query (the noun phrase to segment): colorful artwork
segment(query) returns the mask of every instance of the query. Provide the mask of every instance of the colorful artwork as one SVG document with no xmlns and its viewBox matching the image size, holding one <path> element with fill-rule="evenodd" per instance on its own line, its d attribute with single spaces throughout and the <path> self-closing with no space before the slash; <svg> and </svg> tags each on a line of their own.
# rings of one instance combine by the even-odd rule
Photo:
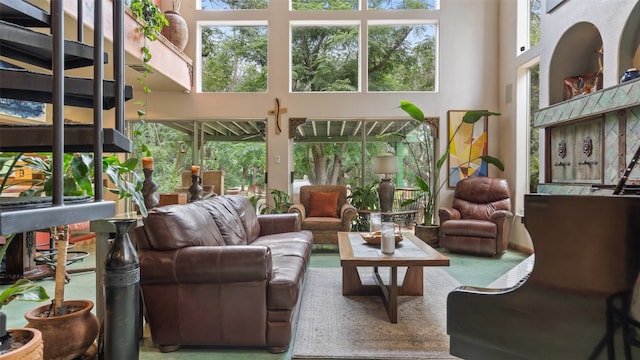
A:
<svg viewBox="0 0 640 360">
<path fill-rule="evenodd" d="M 466 111 L 449 111 L 448 116 L 450 147 L 448 162 L 448 186 L 453 188 L 459 180 L 469 177 L 476 176 L 488 176 L 488 163 L 482 160 L 479 156 L 488 155 L 488 118 L 484 117 L 474 124 L 470 124 L 462 123 L 462 119 Z"/>
<path fill-rule="evenodd" d="M 46 122 L 45 104 L 38 102 L 18 100 L 14 99 L 0 98 L 0 122 L 7 122 L 11 123 L 18 122 Z M 11 64 L 0 60 L 0 68 L 13 69 L 21 69 L 13 64 Z"/>
</svg>

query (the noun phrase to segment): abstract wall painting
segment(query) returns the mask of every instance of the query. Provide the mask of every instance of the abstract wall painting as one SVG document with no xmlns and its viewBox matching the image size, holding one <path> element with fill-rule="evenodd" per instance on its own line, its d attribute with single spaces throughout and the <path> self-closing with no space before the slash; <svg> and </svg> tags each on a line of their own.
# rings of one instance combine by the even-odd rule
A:
<svg viewBox="0 0 640 360">
<path fill-rule="evenodd" d="M 453 189 L 458 181 L 468 177 L 479 176 L 488 176 L 488 163 L 482 160 L 480 156 L 488 155 L 488 117 L 484 117 L 473 124 L 462 123 L 463 116 L 467 111 L 452 110 L 448 112 L 448 124 L 450 144 L 450 150 L 448 160 L 448 186 Z"/>
</svg>

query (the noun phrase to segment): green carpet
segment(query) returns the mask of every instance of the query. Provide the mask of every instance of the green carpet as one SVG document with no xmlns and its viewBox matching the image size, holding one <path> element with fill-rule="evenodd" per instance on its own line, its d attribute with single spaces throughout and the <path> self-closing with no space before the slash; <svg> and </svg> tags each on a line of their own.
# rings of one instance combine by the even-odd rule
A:
<svg viewBox="0 0 640 360">
<path fill-rule="evenodd" d="M 467 285 L 485 287 L 494 281 L 528 257 L 528 255 L 508 249 L 501 257 L 483 257 L 468 255 L 451 253 L 443 249 L 437 249 L 450 259 L 450 266 L 444 269 L 463 285 Z"/>
</svg>

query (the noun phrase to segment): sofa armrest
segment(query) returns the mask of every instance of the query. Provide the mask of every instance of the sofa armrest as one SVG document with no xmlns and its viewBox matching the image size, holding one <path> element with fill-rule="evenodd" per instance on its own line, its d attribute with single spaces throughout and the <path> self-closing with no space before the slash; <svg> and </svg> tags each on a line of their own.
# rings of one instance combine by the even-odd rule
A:
<svg viewBox="0 0 640 360">
<path fill-rule="evenodd" d="M 451 220 L 459 220 L 461 216 L 459 211 L 458 210 L 454 208 L 443 207 L 438 210 L 439 215 L 440 223 L 441 224 L 446 221 Z"/>
<path fill-rule="evenodd" d="M 510 221 L 513 216 L 512 212 L 505 210 L 497 210 L 491 215 L 490 221 L 496 224 L 497 229 L 497 233 L 496 242 L 497 253 L 502 253 L 507 248 L 509 239 L 508 238 L 510 226 Z"/>
<path fill-rule="evenodd" d="M 496 210 L 491 216 L 490 220 L 495 223 L 499 225 L 504 223 L 505 221 L 509 221 L 513 216 L 512 212 L 511 212 L 507 210 Z"/>
<path fill-rule="evenodd" d="M 190 283 L 222 283 L 268 281 L 272 278 L 272 260 L 270 248 L 263 246 L 252 246 L 241 245 L 237 246 L 195 246 L 166 251 L 148 250 L 140 250 L 141 284 L 167 284 Z"/>
<path fill-rule="evenodd" d="M 342 205 L 340 212 L 340 218 L 342 223 L 342 227 L 343 231 L 348 231 L 351 227 L 351 223 L 354 218 L 358 215 L 357 209 L 352 205 L 348 203 L 346 203 Z"/>
<path fill-rule="evenodd" d="M 294 213 L 298 215 L 300 219 L 301 222 L 305 219 L 306 215 L 306 211 L 304 205 L 300 203 L 297 203 L 289 207 L 288 213 Z"/>
<path fill-rule="evenodd" d="M 285 214 L 271 214 L 258 216 L 258 219 L 260 227 L 260 236 L 289 232 L 295 232 L 301 230 L 300 221 L 298 215 L 294 213 L 289 213 Z"/>
</svg>

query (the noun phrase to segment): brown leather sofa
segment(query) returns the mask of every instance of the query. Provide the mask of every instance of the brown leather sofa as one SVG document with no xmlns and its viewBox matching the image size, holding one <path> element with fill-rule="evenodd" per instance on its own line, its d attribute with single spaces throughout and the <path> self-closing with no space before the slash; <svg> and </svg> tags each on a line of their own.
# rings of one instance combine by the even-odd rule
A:
<svg viewBox="0 0 640 360">
<path fill-rule="evenodd" d="M 300 187 L 299 203 L 294 204 L 288 209 L 289 213 L 295 213 L 299 216 L 302 229 L 312 231 L 314 238 L 314 243 L 321 244 L 337 244 L 337 233 L 340 232 L 350 231 L 352 221 L 357 215 L 357 211 L 347 200 L 347 187 L 342 185 L 306 185 Z M 335 194 L 336 198 L 328 198 L 325 196 L 320 196 L 316 201 L 314 195 Z M 332 200 L 331 204 L 321 202 Z M 313 202 L 315 201 L 320 202 L 320 204 Z"/>
<path fill-rule="evenodd" d="M 458 182 L 455 189 L 452 207 L 439 209 L 440 227 L 440 234 L 439 245 L 453 252 L 457 252 L 488 256 L 501 255 L 507 249 L 510 224 L 513 215 L 511 211 L 510 192 L 507 180 L 487 177 L 469 177 Z"/>
<path fill-rule="evenodd" d="M 285 352 L 292 341 L 293 321 L 299 302 L 313 242 L 313 237 L 310 231 L 302 231 L 296 214 L 257 215 L 248 199 L 237 195 L 224 195 L 183 205 L 171 205 L 151 210 L 141 226 L 136 227 L 136 238 L 139 255 L 141 275 L 140 281 L 144 303 L 146 319 L 150 327 L 152 339 L 162 352 L 176 351 L 183 345 L 265 346 L 270 352 Z"/>
</svg>

